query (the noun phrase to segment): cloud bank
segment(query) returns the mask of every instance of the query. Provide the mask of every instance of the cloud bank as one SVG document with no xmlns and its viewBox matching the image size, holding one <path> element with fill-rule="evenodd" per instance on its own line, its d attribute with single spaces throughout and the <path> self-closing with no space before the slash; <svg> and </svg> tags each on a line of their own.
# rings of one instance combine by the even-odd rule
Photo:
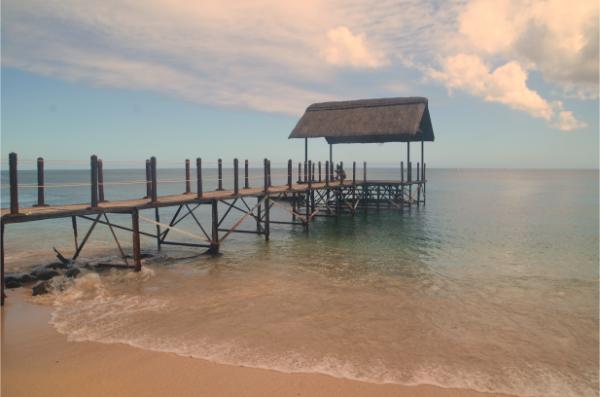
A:
<svg viewBox="0 0 600 397">
<path fill-rule="evenodd" d="M 81 2 L 73 0 L 5 0 L 2 12 L 2 65 L 67 80 L 102 86 L 154 91 L 203 104 L 247 108 L 261 111 L 299 114 L 308 103 L 320 100 L 341 99 L 354 96 L 350 78 L 370 77 L 382 73 L 401 83 L 408 69 L 422 73 L 429 83 L 442 84 L 452 91 L 462 91 L 488 102 L 501 104 L 544 120 L 552 127 L 572 131 L 586 125 L 562 104 L 567 98 L 598 99 L 598 3 L 592 0 L 570 2 L 558 1 L 478 0 L 420 1 L 383 0 L 369 4 L 358 0 L 283 2 L 272 0 L 249 0 L 238 2 L 222 2 L 171 0 Z M 549 98 L 527 84 L 532 73 L 540 74 L 546 87 L 559 89 L 560 97 Z M 387 91 L 382 87 L 374 87 L 364 95 L 376 95 Z M 405 84 L 389 83 L 389 87 L 405 88 Z"/>
</svg>

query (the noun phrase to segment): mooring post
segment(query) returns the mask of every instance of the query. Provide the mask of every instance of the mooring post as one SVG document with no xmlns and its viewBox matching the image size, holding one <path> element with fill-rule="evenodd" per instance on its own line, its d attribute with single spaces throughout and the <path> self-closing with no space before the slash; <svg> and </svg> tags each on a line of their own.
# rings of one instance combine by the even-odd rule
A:
<svg viewBox="0 0 600 397">
<path fill-rule="evenodd" d="M 45 190 L 44 181 L 44 161 L 42 157 L 38 157 L 37 160 L 37 205 L 34 206 L 41 207 L 46 206 L 45 201 L 45 195 L 44 188 Z"/>
<path fill-rule="evenodd" d="M 191 179 L 190 164 L 190 160 L 186 158 L 185 163 L 185 194 L 190 194 L 191 192 Z"/>
<path fill-rule="evenodd" d="M 103 167 L 103 163 L 102 159 L 98 159 L 98 199 L 100 203 L 105 202 L 104 189 Z"/>
<path fill-rule="evenodd" d="M 340 183 L 343 184 L 344 182 L 345 177 L 344 179 L 345 172 L 341 174 L 340 175 Z M 343 161 L 341 161 L 340 164 L 340 170 L 344 171 L 343 170 Z"/>
<path fill-rule="evenodd" d="M 92 155 L 91 158 L 91 207 L 95 209 L 98 205 L 98 160 L 96 155 Z"/>
<path fill-rule="evenodd" d="M 367 162 L 365 162 L 367 161 L 363 162 L 363 182 L 365 182 L 366 184 L 367 178 Z"/>
<path fill-rule="evenodd" d="M 202 162 L 201 158 L 198 157 L 196 160 L 197 176 L 197 198 L 202 198 L 203 194 L 203 190 L 202 171 Z"/>
<path fill-rule="evenodd" d="M 354 186 L 356 183 L 356 163 L 354 160 L 353 165 L 353 173 L 352 182 Z"/>
<path fill-rule="evenodd" d="M 152 189 L 151 201 L 156 203 L 158 195 L 157 176 L 157 162 L 156 157 L 152 156 L 150 160 L 151 175 Z"/>
<path fill-rule="evenodd" d="M 244 179 L 245 179 L 244 183 L 244 187 L 245 189 L 249 189 L 249 164 L 247 159 L 245 160 L 244 169 Z"/>
<path fill-rule="evenodd" d="M 212 221 L 211 246 L 208 253 L 217 254 L 219 251 L 219 245 L 218 226 L 219 222 L 218 211 L 218 200 L 211 200 L 212 214 Z"/>
<path fill-rule="evenodd" d="M 236 157 L 233 162 L 234 172 L 234 191 L 233 195 L 238 195 L 239 191 L 239 187 L 238 182 L 239 184 L 238 175 L 238 160 Z"/>
<path fill-rule="evenodd" d="M 217 190 L 220 191 L 224 190 L 223 189 L 222 172 L 222 160 L 220 157 L 218 160 L 218 186 Z"/>
<path fill-rule="evenodd" d="M 292 161 L 290 158 L 288 161 L 287 170 L 287 174 L 288 172 L 287 178 L 288 190 L 291 190 L 292 188 Z"/>
<path fill-rule="evenodd" d="M 144 198 L 150 199 L 152 195 L 152 191 L 151 172 L 151 166 L 150 161 L 148 158 L 145 163 L 146 167 L 146 197 Z"/>
<path fill-rule="evenodd" d="M 140 244 L 139 221 L 139 216 L 138 209 L 133 209 L 132 214 L 131 212 L 132 218 L 132 229 L 133 247 L 133 251 L 134 269 L 137 273 L 141 270 L 141 254 Z"/>
</svg>

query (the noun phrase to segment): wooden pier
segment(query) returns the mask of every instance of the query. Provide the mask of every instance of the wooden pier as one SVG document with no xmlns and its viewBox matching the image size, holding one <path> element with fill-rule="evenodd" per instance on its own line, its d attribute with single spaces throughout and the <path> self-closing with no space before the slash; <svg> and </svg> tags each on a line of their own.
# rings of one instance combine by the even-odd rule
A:
<svg viewBox="0 0 600 397">
<path fill-rule="evenodd" d="M 141 250 L 140 235 L 155 239 L 157 249 L 168 245 L 203 248 L 208 253 L 216 254 L 225 240 L 233 233 L 261 234 L 268 242 L 271 223 L 307 228 L 317 216 L 337 216 L 375 209 L 401 210 L 406 207 L 423 205 L 426 201 L 426 166 L 424 160 L 424 142 L 434 139 L 425 98 L 397 98 L 393 99 L 343 102 L 311 105 L 290 136 L 305 138 L 305 161 L 297 163 L 297 173 L 291 158 L 287 163 L 287 184 L 272 185 L 271 160 L 263 159 L 261 186 L 250 186 L 248 159 L 244 161 L 244 169 L 240 172 L 238 159 L 233 160 L 233 189 L 223 189 L 223 161 L 218 159 L 216 189 L 209 191 L 204 186 L 202 158 L 196 158 L 196 179 L 192 180 L 190 159 L 184 161 L 183 194 L 158 196 L 157 158 L 152 157 L 145 162 L 146 170 L 145 174 L 146 196 L 127 200 L 112 200 L 105 196 L 103 161 L 93 154 L 90 158 L 89 202 L 80 204 L 48 205 L 45 200 L 44 159 L 37 160 L 37 205 L 21 209 L 19 203 L 18 162 L 16 153 L 9 153 L 9 173 L 10 207 L 1 209 L 1 299 L 4 304 L 4 238 L 8 224 L 38 221 L 56 218 L 71 218 L 74 240 L 74 250 L 69 259 L 73 261 L 78 258 L 97 225 L 108 227 L 123 260 L 123 266 L 137 271 L 141 270 Z M 334 164 L 331 144 L 356 142 L 406 142 L 407 152 L 406 164 L 399 163 L 399 178 L 392 180 L 368 180 L 367 163 L 362 162 L 362 172 L 357 172 L 356 162 L 352 163 L 351 171 L 347 176 L 342 162 Z M 408 127 L 391 123 L 399 132 L 393 134 L 385 129 L 357 134 L 351 131 L 364 122 L 365 108 L 368 115 L 374 111 L 382 118 L 403 116 Z M 327 162 L 308 160 L 308 137 L 325 137 L 330 143 L 330 157 Z M 124 251 L 114 229 L 130 231 L 133 252 L 131 257 Z M 415 141 L 421 144 L 421 159 L 415 166 L 410 157 L 410 143 Z M 190 217 L 198 228 L 196 233 L 177 228 L 180 222 Z M 113 214 L 129 214 L 132 222 L 126 225 L 116 223 L 108 217 Z M 91 225 L 80 240 L 77 219 L 91 221 Z M 289 214 L 290 219 L 272 219 L 271 211 L 274 206 Z M 176 208 L 168 222 L 161 221 L 160 210 L 166 207 Z M 319 123 L 314 122 L 315 117 L 322 122 L 327 117 L 334 117 L 333 121 L 325 122 L 329 136 L 318 131 Z M 204 219 L 197 214 L 200 206 L 210 206 L 210 219 Z M 155 225 L 155 233 L 140 230 L 140 221 Z M 172 240 L 172 236 L 178 234 L 193 238 L 196 242 Z M 255 227 L 243 229 L 239 227 L 249 220 L 254 220 Z M 353 120 L 351 126 L 345 125 L 344 116 Z M 229 227 L 225 227 L 225 219 L 233 220 Z M 354 113 L 359 108 L 359 119 Z"/>
</svg>

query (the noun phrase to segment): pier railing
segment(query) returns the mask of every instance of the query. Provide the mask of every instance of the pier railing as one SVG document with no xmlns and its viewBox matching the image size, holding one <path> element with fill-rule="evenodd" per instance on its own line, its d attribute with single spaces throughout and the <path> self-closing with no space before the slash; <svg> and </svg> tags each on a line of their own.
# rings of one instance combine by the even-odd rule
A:
<svg viewBox="0 0 600 397">
<path fill-rule="evenodd" d="M 157 158 L 153 156 L 145 161 L 145 179 L 105 182 L 104 161 L 96 155 L 90 156 L 90 183 L 57 183 L 49 184 L 45 182 L 45 162 L 43 157 L 36 158 L 37 183 L 18 184 L 18 162 L 16 153 L 9 153 L 9 185 L 3 184 L 2 188 L 9 188 L 10 215 L 19 214 L 19 189 L 30 188 L 37 190 L 37 201 L 34 207 L 46 207 L 46 189 L 82 187 L 88 186 L 90 190 L 90 208 L 96 208 L 107 200 L 105 186 L 145 185 L 145 198 L 157 203 L 159 197 L 159 184 L 174 184 L 181 183 L 183 187 L 183 194 L 194 195 L 201 200 L 207 190 L 205 184 L 217 185 L 215 191 L 224 191 L 224 170 L 222 158 L 216 161 L 216 176 L 207 178 L 203 169 L 207 164 L 202 158 L 196 158 L 195 167 L 195 178 L 192 177 L 191 160 L 186 158 L 183 162 L 182 179 L 158 179 Z M 282 165 L 280 173 L 273 173 L 271 161 L 265 158 L 262 165 L 263 175 L 251 175 L 249 159 L 244 159 L 244 168 L 240 171 L 239 160 L 234 158 L 231 167 L 226 169 L 234 196 L 247 189 L 261 187 L 264 192 L 273 186 L 273 179 L 281 181 L 281 185 L 286 185 L 291 191 L 294 185 L 305 185 L 310 189 L 314 183 L 323 183 L 328 186 L 351 181 L 352 185 L 368 183 L 367 162 L 362 162 L 362 167 L 357 169 L 357 163 L 353 161 L 350 175 L 339 173 L 338 169 L 344 170 L 342 161 L 336 164 L 325 161 L 305 161 L 297 163 L 297 171 L 295 176 L 292 158 Z M 415 168 L 410 161 L 406 168 L 403 160 L 399 165 L 398 179 L 393 180 L 409 186 L 426 183 L 426 164 L 417 162 Z M 170 162 L 166 164 L 172 167 L 175 163 Z M 416 178 L 412 177 L 416 170 Z M 195 185 L 195 193 L 191 188 Z M 421 188 L 417 193 L 421 196 Z M 420 202 L 420 196 L 415 201 Z"/>
</svg>

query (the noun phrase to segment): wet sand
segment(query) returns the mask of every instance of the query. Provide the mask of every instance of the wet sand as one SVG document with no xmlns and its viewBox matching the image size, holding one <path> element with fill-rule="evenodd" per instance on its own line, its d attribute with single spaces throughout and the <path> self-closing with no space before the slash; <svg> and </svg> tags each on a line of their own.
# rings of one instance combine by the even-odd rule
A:
<svg viewBox="0 0 600 397">
<path fill-rule="evenodd" d="M 174 354 L 148 351 L 120 344 L 104 344 L 92 342 L 68 342 L 66 336 L 59 334 L 48 323 L 52 307 L 29 302 L 24 289 L 11 291 L 2 312 L 2 396 L 119 396 L 354 396 L 462 396 L 469 397 L 494 395 L 459 389 L 447 389 L 429 385 L 409 386 L 386 384 L 375 384 L 337 378 L 319 374 L 290 374 L 267 370 L 218 364 L 203 360 L 178 356 Z"/>
</svg>

